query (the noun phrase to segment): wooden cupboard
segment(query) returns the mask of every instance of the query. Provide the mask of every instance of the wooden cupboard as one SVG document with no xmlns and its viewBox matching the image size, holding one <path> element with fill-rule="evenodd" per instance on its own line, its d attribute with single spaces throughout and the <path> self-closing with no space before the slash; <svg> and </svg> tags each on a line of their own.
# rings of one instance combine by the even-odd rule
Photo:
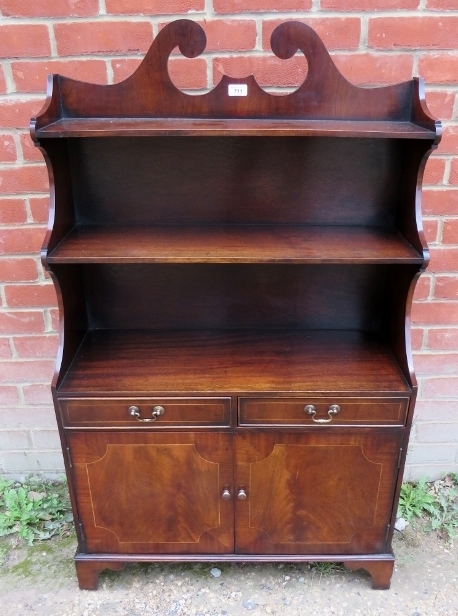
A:
<svg viewBox="0 0 458 616">
<path fill-rule="evenodd" d="M 364 568 L 371 572 L 374 588 L 389 588 L 394 561 L 391 538 L 417 388 L 410 350 L 410 309 L 415 282 L 429 259 L 421 227 L 420 190 L 425 161 L 440 139 L 441 127 L 427 112 L 421 79 L 382 88 L 356 88 L 341 76 L 314 30 L 296 21 L 280 25 L 272 34 L 272 50 L 282 59 L 303 51 L 309 64 L 305 82 L 287 97 L 265 93 L 252 77 L 237 80 L 225 76 L 210 93 L 194 97 L 177 90 L 167 74 L 168 56 L 177 45 L 184 56 L 197 57 L 205 48 L 205 32 L 193 21 L 179 20 L 162 29 L 136 73 L 120 84 L 99 87 L 59 76 L 50 77 L 47 105 L 32 123 L 32 136 L 47 160 L 51 186 L 51 215 L 42 258 L 57 287 L 60 312 L 60 349 L 52 387 L 78 537 L 76 564 L 80 588 L 96 588 L 99 571 L 138 561 L 343 561 L 349 569 Z"/>
</svg>

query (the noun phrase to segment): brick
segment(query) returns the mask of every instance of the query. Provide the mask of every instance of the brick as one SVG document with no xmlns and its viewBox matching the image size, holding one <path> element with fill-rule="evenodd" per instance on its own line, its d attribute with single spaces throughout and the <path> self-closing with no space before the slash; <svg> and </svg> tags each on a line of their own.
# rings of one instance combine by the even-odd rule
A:
<svg viewBox="0 0 458 616">
<path fill-rule="evenodd" d="M 30 122 L 30 118 L 38 113 L 43 106 L 44 98 L 39 100 L 19 100 L 15 99 L 2 101 L 0 107 L 0 128 L 15 128 L 28 129 Z"/>
<path fill-rule="evenodd" d="M 458 210 L 458 189 L 439 190 L 425 189 L 423 190 L 422 205 L 423 215 L 431 216 L 432 215 L 455 215 Z"/>
<path fill-rule="evenodd" d="M 406 466 L 406 472 L 404 476 L 404 481 L 417 481 L 422 478 L 426 477 L 431 481 L 443 478 L 447 472 L 458 472 L 458 465 L 454 465 L 450 463 L 439 463 L 437 464 L 432 464 L 410 465 Z"/>
<path fill-rule="evenodd" d="M 4 198 L 6 199 L 0 199 L 0 224 L 8 224 L 23 223 L 27 221 L 27 217 L 24 199 L 13 198 L 13 199 Z"/>
<path fill-rule="evenodd" d="M 74 16 L 85 17 L 99 14 L 99 5 L 97 0 L 0 0 L 0 7 L 3 16 L 10 17 L 63 17 Z"/>
<path fill-rule="evenodd" d="M 296 19 L 296 20 L 307 24 L 313 28 L 322 39 L 328 50 L 337 49 L 351 50 L 359 47 L 361 23 L 359 18 L 355 17 L 329 17 L 325 18 L 316 18 Z M 284 18 L 280 20 L 267 20 L 263 21 L 263 49 L 271 50 L 270 39 L 272 32 L 279 24 L 284 22 Z"/>
<path fill-rule="evenodd" d="M 435 118 L 443 120 L 452 120 L 455 101 L 455 92 L 451 91 L 426 91 L 426 103 L 429 111 Z"/>
<path fill-rule="evenodd" d="M 58 23 L 54 25 L 58 54 L 62 56 L 73 55 L 117 53 L 133 53 L 146 52 L 151 44 L 153 36 L 151 22 L 135 22 L 121 21 L 104 22 L 100 21 L 88 22 L 80 22 Z"/>
<path fill-rule="evenodd" d="M 430 329 L 428 332 L 427 344 L 428 348 L 435 350 L 458 350 L 458 328 L 446 328 L 442 329 Z"/>
<path fill-rule="evenodd" d="M 207 62 L 203 59 L 197 58 L 199 59 L 172 59 L 169 63 L 169 71 L 170 77 L 177 88 L 188 89 L 202 89 L 207 87 Z"/>
<path fill-rule="evenodd" d="M 254 20 L 224 20 L 209 20 L 205 22 L 198 22 L 204 28 L 207 38 L 206 51 L 249 51 L 255 48 L 257 35 L 256 30 L 256 24 Z M 160 29 L 164 28 L 167 23 L 161 23 Z"/>
<path fill-rule="evenodd" d="M 440 143 L 436 151 L 437 154 L 457 154 L 458 150 L 458 126 L 446 126 L 443 130 L 443 135 Z"/>
<path fill-rule="evenodd" d="M 8 58 L 19 57 L 32 57 L 49 56 L 51 52 L 48 28 L 44 25 L 40 24 L 11 24 L 9 25 L 0 25 L 0 57 Z"/>
<path fill-rule="evenodd" d="M 131 75 L 137 69 L 141 62 L 141 58 L 135 59 L 129 58 L 127 59 L 120 59 L 112 60 L 111 65 L 113 72 L 113 82 L 116 83 L 123 81 Z"/>
<path fill-rule="evenodd" d="M 458 300 L 458 276 L 437 276 L 435 285 L 434 296 L 437 299 L 447 299 Z"/>
<path fill-rule="evenodd" d="M 412 328 L 411 331 L 411 345 L 413 350 L 418 350 L 422 348 L 423 342 L 424 331 L 423 328 Z"/>
<path fill-rule="evenodd" d="M 4 289 L 6 298 L 7 306 L 16 308 L 25 307 L 35 307 L 55 305 L 57 303 L 54 285 L 50 284 L 19 284 L 15 285 L 5 285 Z"/>
<path fill-rule="evenodd" d="M 444 376 L 446 377 L 438 377 L 422 378 L 422 397 L 427 398 L 456 398 L 458 395 L 458 377 Z"/>
<path fill-rule="evenodd" d="M 443 224 L 442 241 L 443 244 L 458 244 L 458 219 L 445 219 Z"/>
<path fill-rule="evenodd" d="M 458 302 L 438 302 L 431 301 L 427 302 L 415 302 L 412 307 L 412 322 L 417 325 L 421 324 L 430 325 L 445 325 L 456 324 L 458 320 Z"/>
<path fill-rule="evenodd" d="M 0 64 L 0 94 L 2 94 L 6 93 L 7 90 L 3 67 Z"/>
<path fill-rule="evenodd" d="M 39 452 L 33 451 L 25 452 L 5 453 L 2 455 L 3 463 L 3 470 L 7 472 L 30 472 L 32 471 L 41 472 L 46 470 L 63 472 L 64 468 L 62 454 L 61 452 Z"/>
<path fill-rule="evenodd" d="M 434 462 L 454 462 L 455 446 L 454 444 L 446 445 L 422 445 L 412 444 L 409 448 L 408 459 L 408 463 L 412 464 Z"/>
<path fill-rule="evenodd" d="M 11 450 L 16 450 L 29 449 L 30 447 L 27 432 L 20 430 L 0 430 L 0 451 Z"/>
<path fill-rule="evenodd" d="M 274 11 L 301 11 L 310 10 L 312 5 L 311 0 L 213 0 L 213 6 L 215 13 L 230 13 L 251 12 Z"/>
<path fill-rule="evenodd" d="M 419 0 L 321 0 L 320 8 L 324 10 L 347 11 L 383 11 L 401 9 L 417 9 L 419 5 Z"/>
<path fill-rule="evenodd" d="M 37 382 L 50 381 L 53 373 L 54 362 L 50 360 L 18 360 L 14 361 L 0 361 L 0 382 Z"/>
<path fill-rule="evenodd" d="M 235 57 L 228 57 L 214 58 L 213 63 L 213 79 L 215 85 L 219 82 L 223 74 L 238 78 L 253 74 L 258 82 L 261 86 L 276 86 L 280 87 L 291 86 L 297 86 L 304 81 L 306 73 L 306 63 L 304 57 L 296 56 L 289 60 L 281 60 L 273 56 L 239 56 Z"/>
<path fill-rule="evenodd" d="M 452 421 L 457 419 L 457 410 L 456 401 L 434 400 L 417 400 L 415 407 L 415 411 L 414 420 L 439 421 Z"/>
<path fill-rule="evenodd" d="M 44 159 L 43 155 L 39 148 L 35 146 L 30 136 L 30 133 L 20 133 L 19 135 L 23 157 L 25 162 L 36 162 L 43 163 Z"/>
<path fill-rule="evenodd" d="M 53 407 L 42 407 L 36 406 L 32 408 L 16 407 L 12 406 L 1 410 L 0 415 L 0 428 L 28 428 L 47 427 L 51 428 L 56 427 L 56 419 Z"/>
<path fill-rule="evenodd" d="M 444 176 L 445 168 L 445 160 L 441 158 L 433 157 L 428 158 L 426 165 L 423 180 L 423 184 L 441 184 Z"/>
<path fill-rule="evenodd" d="M 35 445 L 38 449 L 60 449 L 61 445 L 58 430 L 56 429 L 54 430 L 33 430 L 32 432 L 33 438 Z"/>
<path fill-rule="evenodd" d="M 439 224 L 437 219 L 427 219 L 423 221 L 423 227 L 426 239 L 428 243 L 435 243 L 437 240 L 438 232 L 438 228 Z"/>
<path fill-rule="evenodd" d="M 8 386 L 0 386 L 0 406 L 13 405 L 19 404 L 19 397 L 18 392 L 16 387 L 7 385 Z M 4 411 L 3 409 L 0 413 L 0 418 Z M 4 427 L 0 421 L 0 427 Z"/>
<path fill-rule="evenodd" d="M 413 56 L 409 54 L 398 54 L 394 60 L 392 54 L 384 54 L 376 55 L 368 53 L 354 54 L 353 55 L 337 54 L 332 55 L 333 60 L 344 77 L 352 83 L 359 85 L 382 85 L 393 84 L 408 80 L 412 78 L 413 70 Z"/>
<path fill-rule="evenodd" d="M 448 84 L 458 84 L 458 56 L 450 53 L 438 53 L 436 54 L 427 54 L 420 56 L 418 66 L 419 74 L 424 78 L 427 83 Z"/>
<path fill-rule="evenodd" d="M 453 158 L 452 161 L 450 171 L 449 183 L 452 185 L 458 185 L 458 158 Z"/>
<path fill-rule="evenodd" d="M 12 356 L 11 348 L 9 343 L 9 339 L 5 338 L 0 338 L 0 358 L 11 358 Z"/>
<path fill-rule="evenodd" d="M 192 12 L 200 12 L 205 10 L 205 0 L 106 0 L 106 10 L 108 14 L 144 14 L 148 15 L 167 14 L 174 14 Z"/>
<path fill-rule="evenodd" d="M 456 34 L 458 27 L 458 17 L 452 16 L 426 16 L 416 17 L 411 16 L 407 17 L 373 17 L 369 19 L 368 42 L 369 47 L 381 49 L 456 49 Z"/>
<path fill-rule="evenodd" d="M 34 197 L 29 199 L 31 214 L 32 214 L 33 222 L 38 223 L 45 223 L 48 221 L 49 207 L 49 197 Z"/>
<path fill-rule="evenodd" d="M 48 335 L 46 336 L 35 336 L 13 337 L 13 342 L 19 357 L 44 357 L 53 358 L 57 355 L 58 343 L 58 337 L 55 335 Z"/>
<path fill-rule="evenodd" d="M 458 260 L 458 248 L 437 247 L 430 247 L 430 254 L 431 258 L 429 268 L 431 272 L 445 272 L 456 271 Z"/>
<path fill-rule="evenodd" d="M 16 146 L 14 140 L 13 136 L 9 134 L 0 134 L 0 163 L 8 163 L 15 162 L 17 158 Z"/>
<path fill-rule="evenodd" d="M 59 330 L 59 313 L 58 309 L 52 309 L 48 312 L 50 312 L 51 322 L 51 326 L 53 331 L 58 332 Z"/>
<path fill-rule="evenodd" d="M 201 58 L 192 59 L 172 58 L 169 62 L 169 73 L 172 80 L 176 87 L 184 89 L 198 89 L 205 88 L 207 84 L 207 64 L 205 60 Z M 113 75 L 114 83 L 119 82 L 130 76 L 140 64 L 140 60 L 133 59 L 112 60 Z"/>
<path fill-rule="evenodd" d="M 31 385 L 26 385 L 22 387 L 23 391 L 24 397 L 26 404 L 35 405 L 43 405 L 52 404 L 52 400 L 51 389 L 49 384 L 35 384 Z"/>
<path fill-rule="evenodd" d="M 416 284 L 414 298 L 416 300 L 423 300 L 427 299 L 430 293 L 431 283 L 431 276 L 426 275 L 422 275 Z"/>
<path fill-rule="evenodd" d="M 425 375 L 434 375 L 438 376 L 455 375 L 458 373 L 458 354 L 450 353 L 446 353 L 442 354 L 438 353 L 433 354 L 418 354 L 414 355 L 414 364 L 418 376 Z"/>
<path fill-rule="evenodd" d="M 0 170 L 0 186 L 4 193 L 9 194 L 29 192 L 47 192 L 49 189 L 48 175 L 45 165 L 24 165 L 19 167 L 4 168 Z"/>
<path fill-rule="evenodd" d="M 44 326 L 43 315 L 41 311 L 16 311 L 12 312 L 0 312 L 0 334 L 39 333 L 44 332 Z"/>
<path fill-rule="evenodd" d="M 6 282 L 33 281 L 37 279 L 38 274 L 36 261 L 33 258 L 25 257 L 23 258 L 0 258 L 0 281 Z"/>
<path fill-rule="evenodd" d="M 12 62 L 11 66 L 16 88 L 18 92 L 43 92 L 46 90 L 47 77 L 50 74 L 58 74 L 91 83 L 107 84 L 107 77 L 106 62 L 102 60 L 79 60 L 59 61 L 48 60 L 44 61 L 24 61 Z"/>
<path fill-rule="evenodd" d="M 24 227 L 20 228 L 10 229 L 4 229 L 0 237 L 0 254 L 29 253 L 36 253 L 40 251 L 45 234 L 45 229 L 38 227 Z"/>
<path fill-rule="evenodd" d="M 458 0 L 428 0 L 426 5 L 427 9 L 434 10 L 444 11 L 445 10 L 458 10 Z"/>
</svg>

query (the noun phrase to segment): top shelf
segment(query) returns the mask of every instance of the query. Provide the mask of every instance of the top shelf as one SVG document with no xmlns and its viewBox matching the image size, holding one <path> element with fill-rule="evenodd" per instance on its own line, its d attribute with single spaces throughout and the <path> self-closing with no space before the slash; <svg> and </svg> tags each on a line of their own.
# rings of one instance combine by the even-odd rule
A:
<svg viewBox="0 0 458 616">
<path fill-rule="evenodd" d="M 372 138 L 413 139 L 434 140 L 437 133 L 410 122 L 390 121 L 320 120 L 244 119 L 156 118 L 85 118 L 64 118 L 35 131 L 37 138 L 96 137 L 182 136 L 239 136 L 265 136 L 290 137 L 299 136 Z"/>
</svg>

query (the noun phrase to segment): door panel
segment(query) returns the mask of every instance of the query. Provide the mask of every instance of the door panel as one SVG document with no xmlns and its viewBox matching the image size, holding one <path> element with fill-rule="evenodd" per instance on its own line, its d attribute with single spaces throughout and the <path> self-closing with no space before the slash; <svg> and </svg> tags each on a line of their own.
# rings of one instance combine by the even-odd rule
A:
<svg viewBox="0 0 458 616">
<path fill-rule="evenodd" d="M 233 552 L 233 502 L 220 498 L 224 488 L 232 486 L 232 453 L 231 436 L 226 434 L 176 433 L 115 434 L 78 432 L 67 435 L 71 453 L 79 513 L 83 525 L 87 552 L 162 553 L 222 553 Z"/>
<path fill-rule="evenodd" d="M 343 433 L 335 428 L 300 434 L 275 433 L 237 435 L 235 448 L 236 456 L 235 489 L 245 489 L 248 498 L 236 501 L 236 553 L 252 553 L 291 554 L 376 553 L 384 550 L 397 473 L 397 462 L 403 434 L 402 430 L 386 429 Z"/>
</svg>

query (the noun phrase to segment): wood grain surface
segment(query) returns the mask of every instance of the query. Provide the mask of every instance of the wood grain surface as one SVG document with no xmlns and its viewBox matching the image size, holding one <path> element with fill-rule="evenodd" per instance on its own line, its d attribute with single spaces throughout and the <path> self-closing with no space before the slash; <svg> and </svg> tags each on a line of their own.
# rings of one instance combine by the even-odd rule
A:
<svg viewBox="0 0 458 616">
<path fill-rule="evenodd" d="M 263 392 L 346 392 L 369 393 L 380 392 L 398 394 L 411 392 L 388 346 L 376 335 L 345 331 L 217 331 L 164 331 L 92 331 L 86 338 L 59 390 L 59 395 L 109 395 L 156 392 L 160 393 Z"/>
<path fill-rule="evenodd" d="M 422 263 L 422 258 L 400 234 L 397 230 L 388 228 L 342 227 L 251 225 L 200 226 L 155 226 L 143 227 L 98 225 L 75 227 L 54 250 L 48 257 L 48 263 L 398 263 Z"/>
</svg>

